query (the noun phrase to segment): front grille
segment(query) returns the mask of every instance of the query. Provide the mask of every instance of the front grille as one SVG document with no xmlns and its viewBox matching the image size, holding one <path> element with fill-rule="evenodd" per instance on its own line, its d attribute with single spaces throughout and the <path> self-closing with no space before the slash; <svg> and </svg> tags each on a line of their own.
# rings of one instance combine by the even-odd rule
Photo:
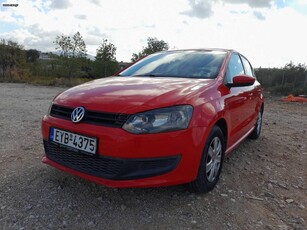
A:
<svg viewBox="0 0 307 230">
<path fill-rule="evenodd" d="M 179 162 L 180 158 L 179 156 L 175 156 L 162 158 L 146 159 L 127 159 L 104 157 L 100 155 L 88 155 L 81 153 L 76 152 L 72 150 L 44 140 L 44 146 L 47 157 L 51 160 L 59 164 L 64 166 L 81 172 L 90 175 L 106 179 L 121 180 L 136 179 L 154 176 L 163 174 L 175 169 Z"/>
<path fill-rule="evenodd" d="M 118 127 L 118 128 L 123 126 L 122 125 L 127 121 L 129 115 L 125 114 L 109 113 L 101 112 L 86 110 L 85 115 L 82 121 L 81 122 L 97 125 L 105 126 Z M 71 120 L 71 114 L 74 109 L 74 108 L 65 107 L 53 104 L 50 111 L 50 115 L 54 117 L 61 118 L 59 119 Z"/>
</svg>

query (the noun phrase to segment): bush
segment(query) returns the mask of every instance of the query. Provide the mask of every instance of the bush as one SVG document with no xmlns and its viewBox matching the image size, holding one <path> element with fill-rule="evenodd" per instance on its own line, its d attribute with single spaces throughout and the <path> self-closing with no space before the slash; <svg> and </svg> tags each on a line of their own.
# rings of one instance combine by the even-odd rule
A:
<svg viewBox="0 0 307 230">
<path fill-rule="evenodd" d="M 269 91 L 270 91 L 274 94 L 286 96 L 290 94 L 295 95 L 307 95 L 307 85 L 305 86 L 298 87 L 294 87 L 293 84 L 287 83 L 287 84 L 275 86 L 269 89 Z"/>
<path fill-rule="evenodd" d="M 83 78 L 74 78 L 56 77 L 44 77 L 34 76 L 36 77 L 31 77 L 30 81 L 28 81 L 28 83 L 36 85 L 55 86 L 65 86 L 69 87 L 78 85 L 89 81 L 93 79 Z"/>
<path fill-rule="evenodd" d="M 307 95 L 307 85 L 306 85 L 303 87 L 298 88 L 293 91 L 293 95 Z"/>
<path fill-rule="evenodd" d="M 283 95 L 287 95 L 292 94 L 293 89 L 293 85 L 291 84 L 286 84 L 284 85 L 278 85 L 271 88 L 271 92 L 274 94 Z"/>
<path fill-rule="evenodd" d="M 30 77 L 30 74 L 28 69 L 16 68 L 14 68 L 10 70 L 5 72 L 4 76 L 1 76 L 0 79 L 1 82 L 21 83 L 25 83 L 29 81 Z"/>
</svg>

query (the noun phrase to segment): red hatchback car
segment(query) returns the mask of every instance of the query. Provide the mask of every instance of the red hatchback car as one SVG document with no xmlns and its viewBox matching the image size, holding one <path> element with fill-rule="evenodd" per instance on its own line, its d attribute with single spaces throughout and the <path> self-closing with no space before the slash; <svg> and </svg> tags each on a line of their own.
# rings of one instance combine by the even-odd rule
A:
<svg viewBox="0 0 307 230">
<path fill-rule="evenodd" d="M 247 137 L 255 139 L 260 135 L 264 104 L 262 90 L 251 65 L 245 57 L 236 51 L 221 49 L 203 49 L 199 50 L 183 50 L 159 52 L 148 56 L 124 70 L 117 76 L 96 80 L 68 89 L 54 98 L 48 113 L 42 120 L 42 132 L 45 151 L 43 162 L 61 170 L 110 187 L 143 187 L 166 186 L 189 183 L 191 188 L 199 192 L 207 192 L 214 188 L 221 172 L 224 157 Z"/>
</svg>

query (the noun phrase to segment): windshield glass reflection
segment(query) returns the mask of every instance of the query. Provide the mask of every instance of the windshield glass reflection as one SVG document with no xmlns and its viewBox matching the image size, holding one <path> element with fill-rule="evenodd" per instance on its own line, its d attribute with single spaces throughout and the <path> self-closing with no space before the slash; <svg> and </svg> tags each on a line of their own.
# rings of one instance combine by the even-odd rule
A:
<svg viewBox="0 0 307 230">
<path fill-rule="evenodd" d="M 218 74 L 222 63 L 226 55 L 226 52 L 222 51 L 188 50 L 190 51 L 174 51 L 162 52 L 151 55 L 141 60 L 122 72 L 119 76 L 139 76 L 162 77 L 176 77 L 199 78 L 215 78 Z"/>
</svg>

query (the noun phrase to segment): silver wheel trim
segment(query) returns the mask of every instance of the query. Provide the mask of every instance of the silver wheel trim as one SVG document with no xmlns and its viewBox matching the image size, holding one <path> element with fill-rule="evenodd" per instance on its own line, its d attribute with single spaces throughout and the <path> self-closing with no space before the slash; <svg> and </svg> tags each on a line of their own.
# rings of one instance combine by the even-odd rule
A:
<svg viewBox="0 0 307 230">
<path fill-rule="evenodd" d="M 206 160 L 206 177 L 209 182 L 213 182 L 216 178 L 218 174 L 221 165 L 222 153 L 222 145 L 221 141 L 219 137 L 214 137 L 209 146 L 207 155 Z"/>
<path fill-rule="evenodd" d="M 256 125 L 257 127 L 256 126 L 257 134 L 259 134 L 260 133 L 262 121 L 262 117 L 261 110 L 258 114 L 258 117 Z"/>
</svg>

